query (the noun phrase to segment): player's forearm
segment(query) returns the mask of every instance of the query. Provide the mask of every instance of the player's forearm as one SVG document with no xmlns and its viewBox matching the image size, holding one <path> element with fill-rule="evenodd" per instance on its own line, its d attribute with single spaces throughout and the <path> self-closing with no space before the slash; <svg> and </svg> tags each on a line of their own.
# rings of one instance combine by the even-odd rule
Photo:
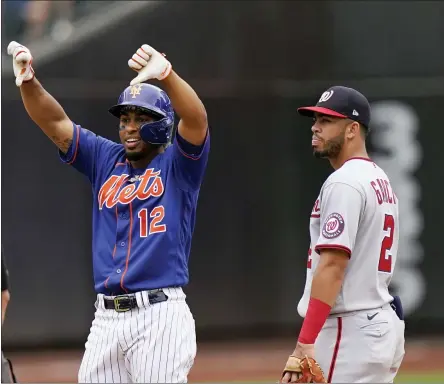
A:
<svg viewBox="0 0 444 384">
<path fill-rule="evenodd" d="M 7 307 L 10 299 L 10 295 L 9 290 L 4 290 L 3 292 L 2 290 L 1 301 L 1 307 L 2 325 L 3 325 Z"/>
<path fill-rule="evenodd" d="M 173 71 L 171 71 L 170 75 L 162 81 L 162 84 L 169 97 L 176 112 L 183 121 L 190 127 L 194 126 L 198 127 L 202 126 L 202 121 L 206 127 L 207 116 L 205 108 L 202 102 L 192 87 L 177 74 Z M 199 124 L 193 124 L 193 122 L 197 122 Z"/>
<path fill-rule="evenodd" d="M 312 283 L 311 293 L 311 297 L 321 301 L 327 304 L 331 307 L 333 306 L 340 291 L 344 276 L 344 271 L 337 263 L 323 262 L 321 257 L 321 260 L 315 272 Z"/>
<path fill-rule="evenodd" d="M 311 295 L 307 311 L 298 340 L 299 343 L 306 344 L 314 344 L 317 337 L 330 313 L 331 309 L 334 305 L 341 288 L 348 260 L 348 256 L 344 251 L 328 250 L 321 250 L 321 255 L 320 260 L 313 277 L 311 291 Z"/>
<path fill-rule="evenodd" d="M 35 77 L 30 81 L 21 85 L 20 90 L 24 105 L 29 115 L 34 122 L 40 126 L 45 125 L 64 120 L 68 118 L 65 112 L 58 102 L 56 101 L 54 97 L 47 92 Z"/>
<path fill-rule="evenodd" d="M 72 141 L 73 134 L 72 123 L 61 106 L 54 97 L 47 92 L 35 77 L 30 81 L 22 84 L 20 91 L 25 108 L 31 118 L 42 130 L 62 151 L 66 153 Z"/>
</svg>

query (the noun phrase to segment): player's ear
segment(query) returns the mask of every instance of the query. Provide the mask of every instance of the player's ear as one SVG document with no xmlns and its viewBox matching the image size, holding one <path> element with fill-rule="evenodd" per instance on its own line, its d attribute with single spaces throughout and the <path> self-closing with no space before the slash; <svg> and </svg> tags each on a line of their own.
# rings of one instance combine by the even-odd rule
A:
<svg viewBox="0 0 444 384">
<path fill-rule="evenodd" d="M 346 137 L 349 139 L 351 139 L 355 137 L 360 134 L 361 128 L 360 130 L 360 125 L 358 122 L 354 121 L 350 121 L 346 128 Z"/>
</svg>

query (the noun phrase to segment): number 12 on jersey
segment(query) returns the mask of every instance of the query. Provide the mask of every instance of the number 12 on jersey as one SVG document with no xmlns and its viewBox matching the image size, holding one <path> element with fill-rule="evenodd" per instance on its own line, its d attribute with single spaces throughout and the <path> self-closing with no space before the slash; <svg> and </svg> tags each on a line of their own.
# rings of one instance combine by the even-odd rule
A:
<svg viewBox="0 0 444 384">
<path fill-rule="evenodd" d="M 382 241 L 379 260 L 378 271 L 390 273 L 392 272 L 392 256 L 390 252 L 391 248 L 392 248 L 394 235 L 395 225 L 394 216 L 387 214 L 385 216 L 383 228 L 384 231 L 388 231 L 388 236 L 385 236 Z"/>
<path fill-rule="evenodd" d="M 148 211 L 145 207 L 138 212 L 138 216 L 140 223 L 140 237 L 147 237 L 152 234 L 157 233 L 166 232 L 166 224 L 160 224 L 163 219 L 165 215 L 164 207 L 161 205 L 154 208 L 150 213 L 148 218 Z M 151 218 L 151 221 L 148 219 Z"/>
</svg>

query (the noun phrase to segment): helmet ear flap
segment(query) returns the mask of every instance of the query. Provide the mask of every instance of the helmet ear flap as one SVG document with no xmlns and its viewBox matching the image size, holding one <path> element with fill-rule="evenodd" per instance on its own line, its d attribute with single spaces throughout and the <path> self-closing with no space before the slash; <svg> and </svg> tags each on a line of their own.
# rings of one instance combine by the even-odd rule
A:
<svg viewBox="0 0 444 384">
<path fill-rule="evenodd" d="M 174 121 L 168 116 L 160 120 L 143 124 L 140 128 L 140 135 L 143 141 L 152 144 L 168 144 L 171 140 L 172 130 Z"/>
</svg>

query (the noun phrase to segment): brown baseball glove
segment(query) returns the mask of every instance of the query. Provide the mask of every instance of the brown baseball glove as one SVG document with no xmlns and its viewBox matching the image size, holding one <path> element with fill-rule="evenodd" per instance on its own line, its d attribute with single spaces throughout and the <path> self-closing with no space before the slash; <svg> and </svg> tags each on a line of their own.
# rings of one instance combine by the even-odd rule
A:
<svg viewBox="0 0 444 384">
<path fill-rule="evenodd" d="M 288 372 L 297 374 L 298 378 L 296 382 L 299 383 L 328 383 L 324 376 L 324 374 L 318 363 L 312 358 L 307 357 L 299 358 L 293 355 L 290 355 L 283 372 L 283 376 Z"/>
</svg>

